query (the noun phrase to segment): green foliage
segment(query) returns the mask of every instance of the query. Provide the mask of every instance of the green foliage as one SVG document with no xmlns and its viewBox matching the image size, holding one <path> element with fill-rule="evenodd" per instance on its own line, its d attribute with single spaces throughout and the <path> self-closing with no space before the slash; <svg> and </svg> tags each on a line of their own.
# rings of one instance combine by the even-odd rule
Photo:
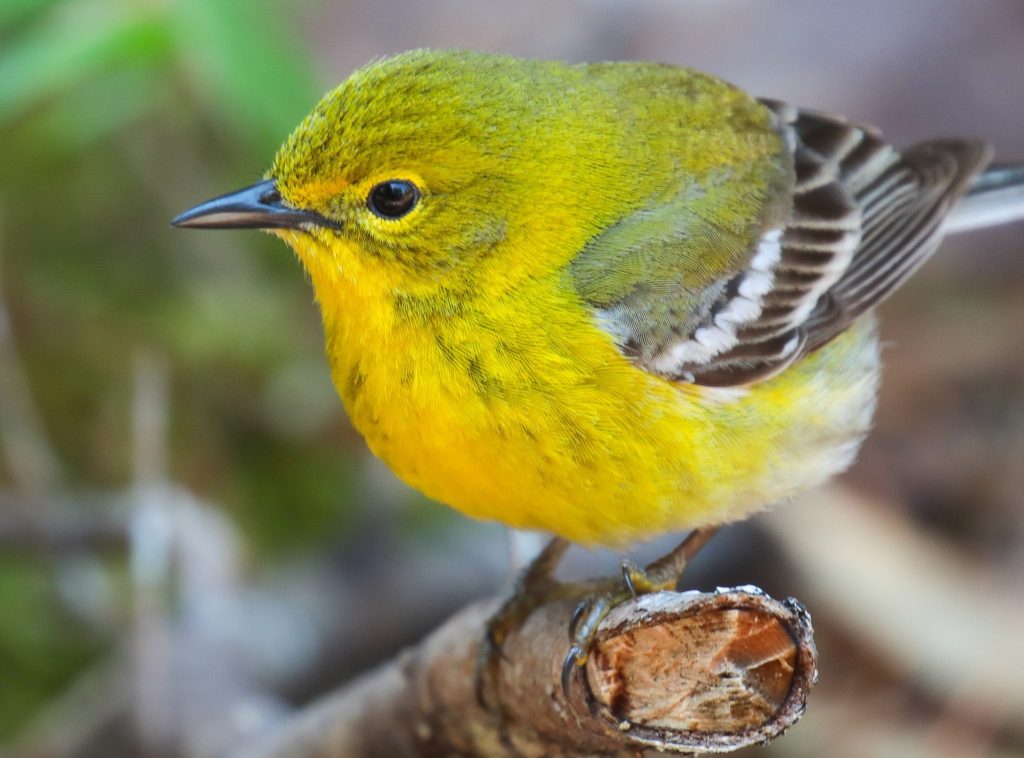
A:
<svg viewBox="0 0 1024 758">
<path fill-rule="evenodd" d="M 310 65 L 296 43 L 282 38 L 281 9 L 295 6 L 250 2 L 246 0 L 181 0 L 170 24 L 181 52 L 180 61 L 208 103 L 222 112 L 236 134 L 242 135 L 267 156 L 308 110 L 319 94 L 309 78 Z"/>
<path fill-rule="evenodd" d="M 121 488 L 131 481 L 131 396 L 133 359 L 143 348 L 167 358 L 172 389 L 170 462 L 172 477 L 232 512 L 258 553 L 304 549 L 334 538 L 349 519 L 351 470 L 344 449 L 361 450 L 333 395 L 323 358 L 319 320 L 299 268 L 281 244 L 252 234 L 198 235 L 170 229 L 167 220 L 190 204 L 258 177 L 278 144 L 318 98 L 310 59 L 283 22 L 298 6 L 263 0 L 188 0 L 144 4 L 129 0 L 4 0 L 0 7 L 0 289 L 32 390 L 70 488 L 82 490 Z M 78 671 L 98 645 L 80 627 L 57 620 L 47 568 L 10 561 L 0 565 L 0 607 L 21 609 L 0 621 L 0 734 L 7 732 Z M 279 375 L 297 375 L 303 377 L 291 392 Z M 10 486 L 9 473 L 0 465 L 0 487 Z"/>
<path fill-rule="evenodd" d="M 0 607 L 6 608 L 0 628 L 0 671 L 4 671 L 0 689 L 0 734 L 8 733 L 58 690 L 70 672 L 84 665 L 100 646 L 98 636 L 89 632 L 82 623 L 70 618 L 57 601 L 53 577 L 40 566 L 30 562 L 1 559 L 0 564 Z"/>
</svg>

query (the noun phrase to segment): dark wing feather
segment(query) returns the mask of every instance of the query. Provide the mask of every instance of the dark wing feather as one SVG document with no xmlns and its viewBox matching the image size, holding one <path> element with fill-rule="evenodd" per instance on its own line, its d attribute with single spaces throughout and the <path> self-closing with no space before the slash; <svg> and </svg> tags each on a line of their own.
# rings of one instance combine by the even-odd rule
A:
<svg viewBox="0 0 1024 758">
<path fill-rule="evenodd" d="M 772 101 L 763 101 L 774 112 L 794 160 L 793 211 L 781 234 L 770 273 L 770 285 L 759 297 L 759 313 L 753 320 L 736 322 L 723 317 L 751 273 L 743 272 L 727 285 L 703 326 L 731 328 L 727 348 L 701 361 L 681 362 L 672 373 L 675 378 L 710 386 L 737 386 L 767 379 L 842 333 L 857 317 L 884 299 L 930 256 L 941 241 L 943 220 L 975 175 L 989 160 L 989 149 L 981 143 L 963 140 L 935 140 L 897 152 L 871 128 L 852 125 L 836 117 L 797 109 Z M 700 341 L 700 326 L 690 338 Z"/>
</svg>

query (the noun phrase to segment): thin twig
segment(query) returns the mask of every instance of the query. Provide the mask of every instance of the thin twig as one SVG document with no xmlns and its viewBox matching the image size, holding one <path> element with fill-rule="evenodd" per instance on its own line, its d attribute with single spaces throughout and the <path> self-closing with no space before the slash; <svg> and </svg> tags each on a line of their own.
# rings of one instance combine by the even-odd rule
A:
<svg viewBox="0 0 1024 758">
<path fill-rule="evenodd" d="M 151 354 L 143 353 L 136 358 L 133 403 L 133 450 L 134 454 L 135 506 L 132 513 L 130 550 L 133 591 L 133 623 L 132 636 L 134 687 L 132 711 L 137 739 L 147 755 L 168 752 L 175 745 L 177 712 L 171 691 L 172 671 L 172 633 L 165 598 L 171 583 L 173 543 L 173 502 L 164 476 L 166 471 L 167 380 L 165 364 Z"/>
</svg>

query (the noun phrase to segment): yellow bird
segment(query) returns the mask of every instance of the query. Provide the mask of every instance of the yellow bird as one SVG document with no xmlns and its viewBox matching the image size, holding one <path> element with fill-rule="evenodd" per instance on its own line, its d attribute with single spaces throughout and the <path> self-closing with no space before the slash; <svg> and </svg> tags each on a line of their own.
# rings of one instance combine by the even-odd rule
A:
<svg viewBox="0 0 1024 758">
<path fill-rule="evenodd" d="M 837 117 L 760 99 L 698 71 L 647 63 L 569 65 L 472 52 L 420 50 L 372 63 L 327 94 L 282 146 L 263 182 L 197 206 L 172 221 L 180 227 L 265 228 L 289 243 L 309 274 L 322 312 L 332 376 L 352 421 L 375 453 L 406 483 L 466 514 L 591 545 L 623 546 L 659 533 L 731 522 L 820 484 L 849 465 L 870 426 L 880 371 L 878 340 L 871 311 L 935 251 L 946 229 L 1024 216 L 1024 168 L 985 169 L 989 148 L 973 140 L 935 140 L 896 150 L 874 130 Z M 672 584 L 699 537 L 650 573 L 629 566 L 626 577 L 641 589 Z M 566 544 L 555 540 L 533 574 L 549 572 Z"/>
</svg>

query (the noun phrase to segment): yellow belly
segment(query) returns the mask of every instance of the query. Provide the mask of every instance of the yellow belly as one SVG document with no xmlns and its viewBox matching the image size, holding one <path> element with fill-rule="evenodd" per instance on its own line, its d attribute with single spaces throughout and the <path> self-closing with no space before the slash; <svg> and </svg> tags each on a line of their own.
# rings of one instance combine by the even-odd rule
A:
<svg viewBox="0 0 1024 758">
<path fill-rule="evenodd" d="M 282 231 L 309 269 L 321 305 L 333 377 L 352 420 L 371 448 L 399 477 L 428 496 L 472 516 L 559 535 L 579 543 L 622 546 L 663 532 L 735 520 L 823 482 L 849 464 L 869 426 L 875 400 L 879 359 L 873 318 L 863 319 L 845 334 L 771 380 L 744 389 L 715 390 L 671 383 L 631 364 L 562 283 L 557 272 L 510 285 L 507 275 L 474 281 L 471 293 L 449 298 L 435 290 L 418 296 L 402 281 L 354 252 L 338 264 L 334 253 L 305 235 Z"/>
<path fill-rule="evenodd" d="M 391 344 L 347 359 L 336 349 L 335 379 L 353 421 L 370 446 L 404 482 L 470 516 L 552 533 L 583 544 L 624 545 L 662 532 L 734 520 L 819 484 L 848 465 L 870 423 L 876 388 L 878 357 L 874 325 L 867 321 L 775 379 L 743 390 L 711 390 L 670 383 L 628 363 L 598 329 L 554 350 L 543 347 L 544 365 L 532 367 L 519 338 L 474 337 L 452 333 L 394 337 Z M 525 328 L 546 328 L 557 335 L 559 324 L 528 324 Z"/>
</svg>

